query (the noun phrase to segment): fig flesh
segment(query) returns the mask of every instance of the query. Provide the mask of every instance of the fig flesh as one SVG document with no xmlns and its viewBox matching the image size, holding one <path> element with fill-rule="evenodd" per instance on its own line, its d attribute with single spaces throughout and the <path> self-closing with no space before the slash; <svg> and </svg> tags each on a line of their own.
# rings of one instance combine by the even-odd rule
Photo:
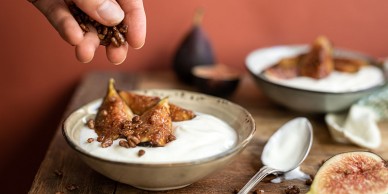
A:
<svg viewBox="0 0 388 194">
<path fill-rule="evenodd" d="M 140 121 L 139 125 L 134 127 L 135 135 L 139 137 L 140 143 L 149 142 L 152 146 L 156 147 L 163 146 L 169 142 L 175 140 L 175 136 L 173 134 L 172 121 L 170 115 L 170 106 L 169 108 L 168 98 L 164 98 L 153 107 L 140 116 Z"/>
<path fill-rule="evenodd" d="M 204 31 L 201 26 L 200 22 L 203 14 L 202 10 L 198 10 L 194 18 L 194 24 L 191 29 L 186 35 L 181 43 L 177 49 L 173 61 L 173 68 L 178 78 L 185 83 L 190 84 L 193 82 L 193 76 L 191 71 L 193 67 L 200 65 L 209 65 L 214 64 L 215 60 L 214 59 L 212 46 Z"/>
<path fill-rule="evenodd" d="M 299 68 L 299 75 L 309 77 L 316 79 L 320 79 L 328 76 L 332 72 L 334 68 L 333 59 L 333 49 L 331 44 L 329 40 L 324 36 L 320 36 L 315 40 L 311 46 L 310 52 L 301 60 Z"/>
<path fill-rule="evenodd" d="M 337 193 L 346 194 L 381 194 L 388 194 L 388 166 L 387 162 L 379 156 L 371 152 L 360 152 L 349 152 L 336 155 L 326 161 L 320 168 L 316 174 L 308 194 L 333 194 Z"/>
<path fill-rule="evenodd" d="M 120 91 L 119 94 L 120 96 L 133 112 L 133 113 L 137 115 L 141 115 L 145 112 L 150 109 L 157 104 L 161 100 L 159 97 L 155 96 L 150 96 L 142 95 L 126 91 Z M 183 108 L 174 104 L 169 103 L 170 110 L 170 114 L 172 121 L 177 122 L 181 121 L 190 120 L 194 118 L 196 116 L 194 112 L 190 110 L 186 109 Z"/>
<path fill-rule="evenodd" d="M 95 120 L 95 130 L 98 135 L 102 140 L 101 147 L 109 147 L 113 142 L 115 140 L 120 137 L 120 131 L 122 127 L 122 123 L 131 121 L 133 114 L 131 110 L 121 98 L 115 88 L 114 83 L 115 83 L 113 79 L 109 80 L 108 88 L 107 92 L 100 107 L 99 108 Z"/>
</svg>

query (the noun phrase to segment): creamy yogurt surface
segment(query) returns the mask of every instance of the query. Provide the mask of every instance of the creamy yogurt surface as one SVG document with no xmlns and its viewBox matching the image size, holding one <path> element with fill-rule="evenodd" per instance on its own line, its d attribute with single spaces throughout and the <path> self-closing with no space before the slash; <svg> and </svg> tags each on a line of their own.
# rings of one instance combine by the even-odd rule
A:
<svg viewBox="0 0 388 194">
<path fill-rule="evenodd" d="M 145 163 L 150 164 L 187 162 L 213 156 L 223 152 L 233 147 L 237 141 L 237 135 L 234 129 L 225 122 L 214 116 L 202 113 L 196 112 L 197 116 L 193 120 L 178 122 L 173 122 L 173 133 L 176 137 L 176 140 L 168 143 L 163 147 L 144 147 L 138 146 L 134 148 L 126 148 L 119 146 L 119 140 L 114 141 L 110 147 L 102 148 L 100 142 L 96 141 L 97 135 L 93 129 L 89 129 L 85 124 L 89 118 L 94 118 L 98 106 L 94 105 L 87 109 L 90 113 L 85 115 L 82 119 L 75 127 L 79 128 L 80 132 L 78 142 L 80 147 L 92 155 L 109 160 L 122 162 Z M 141 149 L 145 150 L 145 154 L 139 158 L 138 153 Z M 86 139 L 94 137 L 95 141 L 88 143 Z"/>
<path fill-rule="evenodd" d="M 298 77 L 290 79 L 282 79 L 272 76 L 266 74 L 267 79 L 275 83 L 290 87 L 308 90 L 314 91 L 327 92 L 347 92 L 358 91 L 364 89 L 370 88 L 377 85 L 383 84 L 385 80 L 383 73 L 378 67 L 372 66 L 371 65 L 363 67 L 356 73 L 349 73 L 334 71 L 327 77 L 320 79 L 315 79 L 307 77 Z"/>
<path fill-rule="evenodd" d="M 286 172 L 293 169 L 297 167 L 301 160 L 305 156 L 306 150 L 308 154 L 309 143 L 311 144 L 309 137 L 311 135 L 311 131 L 308 130 L 309 123 L 306 118 L 297 118 L 288 122 L 272 135 L 265 146 L 261 158 L 263 164 L 275 169 L 281 170 Z"/>
</svg>

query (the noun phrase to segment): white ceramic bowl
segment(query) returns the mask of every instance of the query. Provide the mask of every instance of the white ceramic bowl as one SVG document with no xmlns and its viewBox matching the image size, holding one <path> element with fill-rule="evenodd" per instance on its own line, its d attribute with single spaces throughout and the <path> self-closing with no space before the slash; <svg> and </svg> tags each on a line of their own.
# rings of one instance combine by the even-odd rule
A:
<svg viewBox="0 0 388 194">
<path fill-rule="evenodd" d="M 270 81 L 263 73 L 264 70 L 278 62 L 282 58 L 295 56 L 308 51 L 309 47 L 308 45 L 288 45 L 284 46 L 277 46 L 255 50 L 247 55 L 246 62 L 246 67 L 258 85 L 268 97 L 275 102 L 288 108 L 296 111 L 308 113 L 319 113 L 336 112 L 344 110 L 350 107 L 354 103 L 362 97 L 371 93 L 381 88 L 386 82 L 375 86 L 354 91 L 346 92 L 327 92 L 315 91 L 286 86 Z M 372 64 L 376 64 L 376 61 L 372 58 L 366 55 L 348 50 L 335 48 L 334 51 L 334 56 L 348 57 L 353 58 L 363 59 L 368 61 Z"/>
<path fill-rule="evenodd" d="M 93 169 L 102 174 L 110 178 L 119 182 L 131 185 L 135 187 L 147 190 L 166 190 L 184 187 L 193 183 L 224 167 L 234 159 L 246 146 L 250 142 L 255 131 L 255 122 L 249 112 L 240 106 L 224 99 L 210 96 L 204 94 L 179 90 L 140 90 L 135 92 L 147 95 L 164 97 L 168 96 L 170 102 L 195 111 L 214 115 L 227 123 L 236 130 L 237 136 L 237 143 L 231 148 L 219 154 L 201 159 L 186 162 L 174 163 L 150 164 L 112 161 L 92 155 L 80 147 L 80 133 L 77 129 L 81 120 L 87 113 L 89 108 L 96 108 L 99 106 L 89 107 L 90 104 L 96 104 L 95 100 L 72 113 L 63 123 L 63 135 L 70 147 L 76 150 L 82 160 Z"/>
</svg>

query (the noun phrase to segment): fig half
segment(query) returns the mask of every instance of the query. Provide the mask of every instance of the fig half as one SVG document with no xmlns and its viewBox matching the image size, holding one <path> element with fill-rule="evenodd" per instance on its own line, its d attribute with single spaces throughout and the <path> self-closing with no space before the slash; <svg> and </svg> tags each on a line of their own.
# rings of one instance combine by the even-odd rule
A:
<svg viewBox="0 0 388 194">
<path fill-rule="evenodd" d="M 321 166 L 316 175 L 309 191 L 308 194 L 333 194 L 337 193 L 346 194 L 381 194 L 388 194 L 388 166 L 387 162 L 379 156 L 371 152 L 361 152 L 349 152 L 336 155 L 329 159 Z"/>
</svg>

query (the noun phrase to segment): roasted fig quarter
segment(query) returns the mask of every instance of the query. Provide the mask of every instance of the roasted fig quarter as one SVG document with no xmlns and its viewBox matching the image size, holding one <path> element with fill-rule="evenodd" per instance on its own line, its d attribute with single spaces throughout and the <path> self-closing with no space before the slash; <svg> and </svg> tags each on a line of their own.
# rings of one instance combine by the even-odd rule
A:
<svg viewBox="0 0 388 194">
<path fill-rule="evenodd" d="M 308 194 L 384 194 L 388 194 L 388 163 L 379 156 L 371 152 L 357 151 L 359 152 L 349 152 L 336 155 L 328 159 L 320 168 L 316 174 Z"/>
</svg>

